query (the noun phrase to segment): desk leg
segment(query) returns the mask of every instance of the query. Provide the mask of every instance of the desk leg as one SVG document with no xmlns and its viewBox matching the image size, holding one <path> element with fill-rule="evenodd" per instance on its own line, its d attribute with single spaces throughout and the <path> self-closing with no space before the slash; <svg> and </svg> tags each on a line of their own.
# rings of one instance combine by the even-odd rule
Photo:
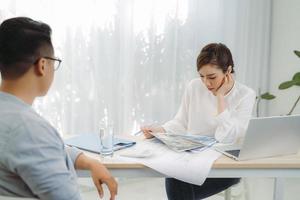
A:
<svg viewBox="0 0 300 200">
<path fill-rule="evenodd" d="M 283 200 L 284 190 L 284 178 L 275 178 L 274 182 L 274 186 L 273 199 L 276 200 Z"/>
</svg>

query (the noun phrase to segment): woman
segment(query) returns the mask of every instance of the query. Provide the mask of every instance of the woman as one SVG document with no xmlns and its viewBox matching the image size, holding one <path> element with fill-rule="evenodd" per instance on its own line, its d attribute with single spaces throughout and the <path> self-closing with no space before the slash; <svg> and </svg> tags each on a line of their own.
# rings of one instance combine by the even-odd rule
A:
<svg viewBox="0 0 300 200">
<path fill-rule="evenodd" d="M 201 51 L 197 59 L 197 70 L 201 79 L 194 79 L 188 85 L 185 92 L 179 109 L 174 119 L 169 121 L 160 127 L 147 126 L 141 128 L 146 138 L 152 138 L 151 132 L 158 132 L 185 133 L 214 136 L 216 140 L 222 143 L 234 143 L 243 136 L 247 128 L 255 101 L 256 96 L 254 91 L 248 87 L 234 80 L 233 74 L 234 72 L 234 64 L 230 50 L 223 44 L 212 43 L 204 47 Z M 220 192 L 239 182 L 239 178 L 209 178 L 200 186 L 187 183 L 171 178 L 166 178 L 166 187 L 167 195 L 169 200 L 180 200 L 203 199 Z"/>
</svg>

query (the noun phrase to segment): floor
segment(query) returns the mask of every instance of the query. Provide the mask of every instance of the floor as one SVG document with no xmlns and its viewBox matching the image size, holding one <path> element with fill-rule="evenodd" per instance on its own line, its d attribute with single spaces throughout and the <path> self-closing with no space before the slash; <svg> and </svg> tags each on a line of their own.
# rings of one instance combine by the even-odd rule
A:
<svg viewBox="0 0 300 200">
<path fill-rule="evenodd" d="M 118 179 L 119 187 L 118 195 L 116 199 L 119 200 L 167 200 L 166 194 L 164 188 L 164 179 L 160 178 L 142 178 L 128 179 L 122 178 L 124 179 Z M 239 185 L 232 187 L 232 200 L 272 200 L 273 194 L 273 179 L 268 178 L 264 178 L 258 179 L 254 178 L 252 179 L 248 178 L 243 180 Z M 285 179 L 284 200 L 300 200 L 298 193 L 300 189 L 300 179 Z M 95 189 L 91 179 L 87 178 L 80 178 L 79 182 L 83 199 L 88 200 L 100 199 Z M 224 200 L 224 192 L 211 197 L 205 200 Z M 105 195 L 104 200 L 109 200 L 109 194 L 107 189 L 105 187 Z"/>
</svg>

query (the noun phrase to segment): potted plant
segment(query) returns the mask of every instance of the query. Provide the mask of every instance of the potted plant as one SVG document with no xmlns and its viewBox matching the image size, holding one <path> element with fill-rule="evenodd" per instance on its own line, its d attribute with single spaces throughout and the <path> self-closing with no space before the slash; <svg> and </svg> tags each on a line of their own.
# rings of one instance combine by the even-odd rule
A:
<svg viewBox="0 0 300 200">
<path fill-rule="evenodd" d="M 300 72 L 296 72 L 293 76 L 291 80 L 283 82 L 279 85 L 278 89 L 280 90 L 284 90 L 292 87 L 293 86 L 300 86 Z M 262 95 L 259 88 L 259 93 L 257 99 L 257 103 L 256 112 L 257 118 L 259 115 L 259 106 L 260 102 L 262 99 L 267 100 L 271 100 L 275 98 L 277 98 L 276 97 L 268 92 L 267 92 L 263 94 Z M 300 93 L 298 97 L 299 98 L 297 98 L 289 112 L 288 111 L 287 115 L 291 115 L 296 107 L 300 100 Z M 294 50 L 295 55 L 299 57 L 300 59 L 300 51 Z"/>
</svg>

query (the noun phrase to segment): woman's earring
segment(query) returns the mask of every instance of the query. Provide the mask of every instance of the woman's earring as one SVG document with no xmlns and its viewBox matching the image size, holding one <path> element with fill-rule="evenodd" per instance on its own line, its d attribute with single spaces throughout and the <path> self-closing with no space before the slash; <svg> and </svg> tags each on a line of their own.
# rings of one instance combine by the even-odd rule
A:
<svg viewBox="0 0 300 200">
<path fill-rule="evenodd" d="M 232 71 L 232 67 L 231 64 L 228 68 L 228 71 L 227 71 L 229 75 Z"/>
</svg>

